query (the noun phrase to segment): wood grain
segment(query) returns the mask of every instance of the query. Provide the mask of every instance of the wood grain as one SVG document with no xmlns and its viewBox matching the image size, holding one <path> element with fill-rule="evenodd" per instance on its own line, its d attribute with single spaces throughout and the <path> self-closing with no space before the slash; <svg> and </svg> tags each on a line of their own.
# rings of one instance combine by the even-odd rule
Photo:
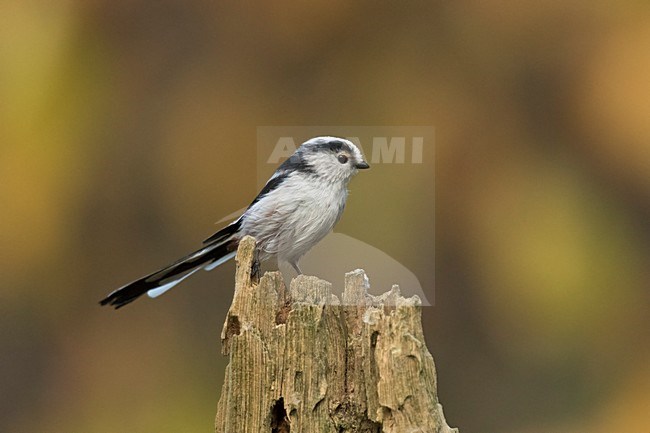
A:
<svg viewBox="0 0 650 433">
<path fill-rule="evenodd" d="M 222 353 L 229 358 L 215 423 L 217 433 L 302 432 L 349 433 L 449 433 L 458 431 L 447 426 L 437 395 L 434 361 L 425 344 L 421 324 L 421 306 L 418 297 L 402 298 L 397 286 L 380 296 L 368 295 L 368 280 L 362 269 L 347 273 L 342 301 L 331 293 L 331 284 L 315 277 L 302 275 L 294 279 L 288 291 L 279 272 L 267 273 L 257 282 L 250 272 L 254 260 L 255 240 L 247 236 L 240 244 L 237 255 L 235 294 L 222 331 Z"/>
</svg>

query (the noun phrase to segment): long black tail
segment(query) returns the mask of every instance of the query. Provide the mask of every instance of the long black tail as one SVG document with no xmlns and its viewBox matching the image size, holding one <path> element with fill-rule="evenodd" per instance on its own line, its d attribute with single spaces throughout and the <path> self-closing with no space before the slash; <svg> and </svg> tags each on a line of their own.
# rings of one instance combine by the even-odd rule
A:
<svg viewBox="0 0 650 433">
<path fill-rule="evenodd" d="M 231 225 L 226 227 L 216 234 L 221 234 L 215 241 L 167 266 L 157 271 L 130 283 L 112 292 L 104 299 L 100 301 L 100 305 L 110 305 L 118 309 L 128 304 L 147 292 L 150 297 L 156 297 L 170 289 L 195 272 L 202 268 L 210 270 L 233 257 L 237 242 L 231 238 L 237 227 Z"/>
</svg>

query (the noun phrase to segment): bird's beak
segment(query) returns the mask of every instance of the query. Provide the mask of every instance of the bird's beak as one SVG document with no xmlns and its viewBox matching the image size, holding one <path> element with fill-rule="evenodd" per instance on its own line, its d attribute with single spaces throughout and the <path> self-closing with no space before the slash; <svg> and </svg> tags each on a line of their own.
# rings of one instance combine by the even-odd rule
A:
<svg viewBox="0 0 650 433">
<path fill-rule="evenodd" d="M 355 165 L 355 168 L 360 169 L 366 169 L 370 168 L 369 164 L 363 160 Z"/>
</svg>

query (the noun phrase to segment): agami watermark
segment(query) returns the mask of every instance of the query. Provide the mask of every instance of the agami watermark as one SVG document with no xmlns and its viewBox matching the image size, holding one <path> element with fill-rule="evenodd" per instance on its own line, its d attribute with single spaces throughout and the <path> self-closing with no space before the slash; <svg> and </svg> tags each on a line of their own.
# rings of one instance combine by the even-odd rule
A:
<svg viewBox="0 0 650 433">
<path fill-rule="evenodd" d="M 406 160 L 407 154 L 410 154 L 410 163 L 415 164 L 421 164 L 423 161 L 424 136 L 414 136 L 410 137 L 402 136 L 375 136 L 371 137 L 371 146 L 365 146 L 370 148 L 371 152 L 365 152 L 362 140 L 358 137 L 345 136 L 345 138 L 351 141 L 361 149 L 364 154 L 373 164 L 382 163 L 394 163 L 403 164 Z M 296 137 L 292 136 L 280 136 L 277 140 L 266 162 L 270 164 L 279 164 L 294 153 L 301 143 L 296 141 Z"/>
<path fill-rule="evenodd" d="M 371 170 L 358 175 L 350 185 L 351 194 L 342 219 L 346 227 L 368 227 L 362 240 L 358 239 L 358 230 L 344 230 L 338 224 L 331 233 L 300 260 L 304 272 L 332 282 L 335 287 L 341 288 L 344 273 L 362 267 L 370 278 L 371 292 L 381 293 L 398 283 L 404 296 L 418 295 L 424 305 L 432 305 L 434 301 L 435 231 L 434 211 L 435 179 L 435 129 L 429 126 L 258 126 L 257 136 L 258 185 L 260 189 L 281 163 L 292 155 L 304 141 L 317 136 L 334 136 L 348 139 L 358 146 L 371 166 Z M 427 245 L 413 252 L 413 257 L 404 256 L 403 248 L 382 236 L 385 231 L 400 232 L 400 243 Z M 418 220 L 417 233 L 410 230 L 412 222 Z"/>
</svg>

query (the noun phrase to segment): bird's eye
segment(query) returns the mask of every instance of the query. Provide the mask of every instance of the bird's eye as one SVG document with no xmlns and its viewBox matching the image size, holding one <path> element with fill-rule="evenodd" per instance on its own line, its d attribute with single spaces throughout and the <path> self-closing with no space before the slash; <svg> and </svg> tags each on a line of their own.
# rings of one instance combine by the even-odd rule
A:
<svg viewBox="0 0 650 433">
<path fill-rule="evenodd" d="M 339 155 L 338 156 L 338 161 L 342 164 L 343 164 L 347 163 L 348 159 L 347 155 L 341 154 Z"/>
</svg>

